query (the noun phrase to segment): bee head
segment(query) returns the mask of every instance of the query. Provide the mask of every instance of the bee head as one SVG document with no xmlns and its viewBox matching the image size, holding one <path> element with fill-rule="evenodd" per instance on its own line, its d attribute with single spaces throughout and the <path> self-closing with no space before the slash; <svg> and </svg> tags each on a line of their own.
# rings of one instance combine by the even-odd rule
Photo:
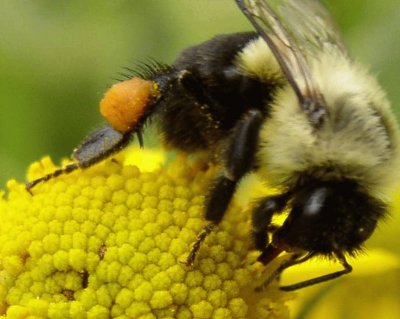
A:
<svg viewBox="0 0 400 319">
<path fill-rule="evenodd" d="M 359 249 L 364 241 L 368 239 L 375 229 L 378 219 L 385 213 L 385 206 L 383 202 L 370 196 L 354 182 L 347 180 L 343 181 L 314 181 L 304 186 L 294 194 L 291 204 L 291 210 L 282 227 L 275 232 L 273 241 L 280 245 L 284 245 L 293 249 L 314 252 L 326 255 L 330 255 L 335 252 L 347 252 L 351 253 Z"/>
</svg>

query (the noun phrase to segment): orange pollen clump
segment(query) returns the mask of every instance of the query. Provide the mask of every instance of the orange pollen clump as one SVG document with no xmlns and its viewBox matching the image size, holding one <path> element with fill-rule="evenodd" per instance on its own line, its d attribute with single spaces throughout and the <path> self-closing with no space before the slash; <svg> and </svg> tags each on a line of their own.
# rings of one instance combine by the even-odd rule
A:
<svg viewBox="0 0 400 319">
<path fill-rule="evenodd" d="M 158 95 L 157 86 L 155 82 L 135 77 L 131 79 L 123 81 L 113 85 L 105 94 L 100 103 L 100 111 L 114 129 L 122 133 L 126 132 L 135 127 L 135 126 L 145 112 L 150 100 Z"/>
</svg>

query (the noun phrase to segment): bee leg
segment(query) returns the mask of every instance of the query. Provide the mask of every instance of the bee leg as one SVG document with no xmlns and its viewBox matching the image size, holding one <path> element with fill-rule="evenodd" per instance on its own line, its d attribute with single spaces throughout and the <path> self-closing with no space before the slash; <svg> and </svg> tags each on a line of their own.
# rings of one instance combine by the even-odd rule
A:
<svg viewBox="0 0 400 319">
<path fill-rule="evenodd" d="M 191 250 L 185 261 L 181 262 L 190 268 L 193 264 L 195 260 L 198 250 L 199 250 L 202 243 L 206 238 L 212 231 L 216 226 L 216 224 L 214 223 L 208 223 L 199 234 L 194 244 L 193 245 Z"/>
<path fill-rule="evenodd" d="M 263 116 L 261 112 L 257 110 L 249 110 L 242 120 L 238 122 L 229 141 L 226 157 L 225 173 L 216 179 L 210 190 L 206 203 L 205 212 L 205 218 L 210 222 L 199 235 L 186 261 L 187 266 L 191 266 L 194 262 L 197 253 L 202 243 L 215 226 L 219 224 L 223 217 L 227 209 L 232 198 L 239 180 L 246 174 L 254 168 L 254 163 L 259 131 L 263 120 Z"/>
<path fill-rule="evenodd" d="M 293 284 L 285 286 L 281 286 L 279 290 L 288 291 L 292 291 L 307 287 L 313 285 L 328 281 L 349 273 L 352 271 L 352 266 L 348 263 L 343 254 L 339 252 L 335 252 L 336 256 L 343 266 L 343 270 L 342 270 L 327 274 L 307 280 Z M 308 253 L 304 258 L 296 260 L 290 263 L 280 270 L 279 274 L 285 269 L 294 265 L 299 264 L 307 260 L 313 256 L 313 253 Z"/>
<path fill-rule="evenodd" d="M 25 186 L 26 190 L 30 193 L 32 188 L 39 183 L 44 182 L 63 174 L 67 174 L 81 168 L 87 168 L 99 162 L 120 150 L 127 144 L 129 143 L 131 137 L 134 132 L 121 133 L 115 130 L 111 126 L 108 125 L 90 134 L 77 149 L 75 149 L 72 155 L 76 162 L 65 166 L 39 178 L 29 182 Z"/>
<path fill-rule="evenodd" d="M 274 214 L 282 212 L 286 205 L 289 198 L 289 193 L 279 194 L 280 195 L 271 196 L 261 199 L 252 213 L 252 233 L 256 249 L 264 250 L 268 243 L 267 233 L 276 230 L 276 226 L 271 225 L 271 221 Z"/>
<path fill-rule="evenodd" d="M 347 261 L 344 255 L 339 252 L 335 252 L 336 256 L 343 266 L 343 270 L 338 271 L 317 277 L 303 281 L 293 284 L 279 287 L 279 289 L 283 291 L 292 291 L 307 287 L 327 281 L 331 280 L 346 274 L 350 273 L 352 271 L 352 267 Z M 317 254 L 314 252 L 309 252 L 306 254 L 293 254 L 290 259 L 285 261 L 264 281 L 262 285 L 256 288 L 256 291 L 262 291 L 274 280 L 280 276 L 283 271 L 295 265 L 297 265 L 307 261 Z M 282 247 L 275 247 L 270 244 L 263 253 L 265 258 L 261 258 L 257 259 L 265 264 L 279 255 L 283 251 Z M 271 256 L 266 263 L 262 262 L 266 260 L 266 254 Z"/>
<path fill-rule="evenodd" d="M 44 182 L 63 174 L 67 174 L 74 171 L 79 168 L 79 164 L 77 163 L 72 163 L 54 171 L 37 179 L 36 179 L 25 184 L 25 189 L 32 195 L 31 189 L 36 185 L 39 183 Z"/>
<path fill-rule="evenodd" d="M 278 268 L 270 274 L 268 278 L 261 285 L 254 290 L 258 291 L 262 291 L 266 289 L 274 280 L 278 278 L 284 270 L 292 266 L 297 265 L 306 261 L 313 257 L 316 254 L 310 252 L 305 255 L 303 254 L 293 254 L 289 259 L 282 262 Z M 271 260 L 278 256 L 284 249 L 281 247 L 275 247 L 271 244 L 267 246 L 264 252 L 264 258 L 266 254 L 271 256 L 266 263 L 263 262 L 265 260 L 260 260 L 261 255 L 258 260 L 265 264 L 266 264 Z"/>
</svg>

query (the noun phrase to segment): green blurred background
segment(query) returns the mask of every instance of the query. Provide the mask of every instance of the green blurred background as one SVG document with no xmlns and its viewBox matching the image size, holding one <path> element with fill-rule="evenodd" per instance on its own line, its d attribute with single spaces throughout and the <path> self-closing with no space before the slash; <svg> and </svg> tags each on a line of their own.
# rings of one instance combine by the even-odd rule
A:
<svg viewBox="0 0 400 319">
<path fill-rule="evenodd" d="M 219 34 L 253 29 L 231 0 L 139 0 L 82 1 L 74 0 L 63 1 L 41 0 L 30 1 L 14 0 L 2 0 L 0 12 L 0 186 L 11 176 L 23 181 L 26 167 L 33 161 L 48 153 L 57 162 L 63 157 L 68 156 L 74 148 L 89 131 L 97 127 L 102 121 L 98 113 L 98 103 L 107 87 L 112 83 L 124 66 L 133 66 L 138 62 L 150 57 L 170 63 L 181 49 Z M 328 3 L 344 35 L 345 40 L 354 56 L 372 66 L 372 70 L 377 73 L 395 106 L 400 104 L 396 81 L 400 70 L 400 5 L 398 0 L 349 1 L 343 0 L 330 0 Z"/>
<path fill-rule="evenodd" d="M 185 47 L 198 43 L 220 33 L 253 30 L 232 0 L 114 0 L 110 1 L 88 0 L 37 0 L 33 1 L 13 0 L 2 0 L 0 8 L 0 184 L 2 189 L 7 179 L 14 178 L 23 181 L 28 164 L 48 154 L 58 163 L 62 157 L 67 157 L 87 133 L 100 125 L 102 121 L 98 113 L 98 103 L 106 89 L 113 83 L 124 66 L 131 67 L 149 57 L 168 63 Z M 352 55 L 372 68 L 390 97 L 396 114 L 400 114 L 400 94 L 397 88 L 400 71 L 400 0 L 330 0 L 326 1 L 334 16 Z M 391 221 L 382 227 L 384 232 L 374 238 L 371 245 L 383 247 L 399 253 L 399 223 Z M 359 318 L 349 315 L 341 318 Z M 367 299 L 363 307 L 371 302 Z"/>
</svg>

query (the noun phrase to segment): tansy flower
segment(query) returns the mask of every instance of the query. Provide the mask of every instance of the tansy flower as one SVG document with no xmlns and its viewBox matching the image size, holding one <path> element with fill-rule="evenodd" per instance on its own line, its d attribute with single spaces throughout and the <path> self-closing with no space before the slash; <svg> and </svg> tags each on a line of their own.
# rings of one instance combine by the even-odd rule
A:
<svg viewBox="0 0 400 319">
<path fill-rule="evenodd" d="M 240 205 L 233 203 L 223 221 L 203 243 L 192 268 L 183 264 L 197 236 L 205 225 L 203 214 L 204 195 L 215 173 L 215 168 L 199 165 L 186 159 L 178 158 L 168 165 L 160 165 L 164 157 L 163 153 L 153 153 L 150 162 L 135 160 L 141 151 L 131 151 L 129 160 L 126 159 L 126 151 L 93 167 L 55 178 L 36 186 L 29 195 L 23 185 L 12 180 L 8 182 L 8 193 L 0 201 L 0 314 L 8 318 L 224 318 L 288 318 L 288 308 L 284 303 L 294 295 L 280 292 L 275 283 L 263 292 L 255 292 L 254 288 L 261 283 L 260 274 L 254 271 L 248 220 L 250 214 Z M 55 169 L 48 157 L 31 166 L 28 175 L 31 180 Z"/>
</svg>

